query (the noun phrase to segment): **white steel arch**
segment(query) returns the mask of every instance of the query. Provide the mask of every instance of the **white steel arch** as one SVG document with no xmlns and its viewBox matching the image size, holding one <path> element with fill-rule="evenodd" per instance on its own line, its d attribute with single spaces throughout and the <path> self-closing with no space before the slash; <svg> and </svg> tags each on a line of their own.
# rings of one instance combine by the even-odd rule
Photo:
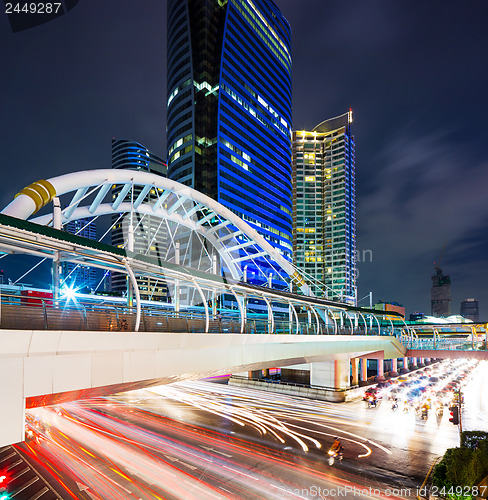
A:
<svg viewBox="0 0 488 500">
<path fill-rule="evenodd" d="M 230 210 L 209 197 L 187 186 L 159 175 L 129 170 L 103 169 L 76 172 L 38 181 L 22 189 L 11 203 L 1 213 L 23 219 L 27 219 L 50 202 L 53 198 L 73 193 L 72 199 L 62 213 L 62 222 L 88 217 L 134 211 L 171 220 L 188 228 L 206 238 L 214 247 L 226 265 L 234 279 L 240 279 L 242 275 L 241 264 L 260 258 L 266 259 L 277 272 L 284 277 L 289 277 L 304 294 L 313 295 L 309 286 L 295 266 L 284 258 L 268 241 L 253 228 Z M 52 215 L 48 214 L 30 220 L 39 224 L 48 225 L 52 224 Z M 107 194 L 116 186 L 121 187 L 111 204 L 106 202 Z M 148 202 L 149 192 L 154 195 Z M 131 200 L 127 200 L 132 193 Z"/>
</svg>

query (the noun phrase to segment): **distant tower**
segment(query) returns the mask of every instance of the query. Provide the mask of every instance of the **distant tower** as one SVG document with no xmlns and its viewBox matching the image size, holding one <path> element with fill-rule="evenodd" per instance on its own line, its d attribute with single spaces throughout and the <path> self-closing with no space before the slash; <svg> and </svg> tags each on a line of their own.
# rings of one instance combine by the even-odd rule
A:
<svg viewBox="0 0 488 500">
<path fill-rule="evenodd" d="M 460 315 L 466 318 L 471 320 L 476 323 L 479 322 L 479 305 L 478 301 L 474 298 L 468 298 L 461 302 Z"/>
<path fill-rule="evenodd" d="M 450 276 L 444 276 L 441 268 L 435 267 L 436 274 L 431 277 L 433 283 L 431 291 L 431 315 L 437 317 L 446 317 L 451 315 L 451 281 Z"/>
<path fill-rule="evenodd" d="M 166 177 L 167 171 L 166 162 L 152 153 L 141 144 L 133 141 L 112 139 L 112 169 L 125 169 L 142 171 Z M 166 231 L 162 227 L 160 218 L 135 213 L 133 223 L 134 229 L 134 252 L 166 260 Z M 139 278 L 138 282 L 142 299 L 166 300 L 167 294 L 167 286 L 154 278 Z M 120 218 L 118 214 L 113 216 L 112 245 L 121 248 L 126 247 L 130 214 Z M 113 273 L 111 277 L 111 291 L 121 293 L 126 292 L 126 276 L 118 273 Z M 123 187 L 117 186 L 112 192 L 112 197 L 114 201 Z M 147 194 L 146 200 L 150 200 L 157 196 L 153 190 Z M 135 187 L 134 196 L 138 196 L 143 187 Z M 126 201 L 130 201 L 129 193 Z"/>
<path fill-rule="evenodd" d="M 83 266 L 79 264 L 75 264 L 70 262 L 62 262 L 62 269 L 63 284 L 70 286 L 74 289 L 86 292 L 87 290 L 95 290 L 100 280 L 99 273 L 96 268 Z M 93 240 L 96 240 L 96 226 L 92 219 L 84 218 L 83 219 L 73 220 L 65 224 L 64 229 L 69 233 Z"/>
</svg>

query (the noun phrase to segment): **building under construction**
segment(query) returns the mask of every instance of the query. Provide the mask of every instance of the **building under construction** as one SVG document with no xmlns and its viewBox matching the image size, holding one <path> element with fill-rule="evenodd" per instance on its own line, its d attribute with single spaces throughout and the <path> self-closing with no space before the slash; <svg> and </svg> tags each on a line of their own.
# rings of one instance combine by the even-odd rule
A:
<svg viewBox="0 0 488 500">
<path fill-rule="evenodd" d="M 436 267 L 435 270 L 436 274 L 431 277 L 432 281 L 431 296 L 431 315 L 437 317 L 446 317 L 451 315 L 451 281 L 450 276 L 443 275 L 442 269 Z"/>
</svg>

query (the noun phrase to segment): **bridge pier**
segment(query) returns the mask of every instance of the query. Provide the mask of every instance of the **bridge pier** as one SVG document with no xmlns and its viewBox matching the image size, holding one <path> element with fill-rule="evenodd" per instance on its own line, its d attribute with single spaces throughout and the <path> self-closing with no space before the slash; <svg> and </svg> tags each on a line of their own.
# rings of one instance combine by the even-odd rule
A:
<svg viewBox="0 0 488 500">
<path fill-rule="evenodd" d="M 409 372 L 408 359 L 409 358 L 405 357 L 401 359 L 403 359 L 403 365 L 401 370 L 400 373 L 404 374 Z"/>
<path fill-rule="evenodd" d="M 393 358 L 391 361 L 392 365 L 390 376 L 398 376 L 398 360 L 397 358 Z"/>
<path fill-rule="evenodd" d="M 381 359 L 377 359 L 377 375 L 375 379 L 376 382 L 381 382 L 385 380 L 384 373 L 384 360 L 383 358 Z"/>
<path fill-rule="evenodd" d="M 25 398 L 23 397 L 24 367 L 24 363 L 22 358 L 18 357 L 16 358 L 2 358 L 0 365 L 0 392 L 2 399 L 0 418 L 0 447 L 17 442 L 23 441 L 25 430 L 24 424 L 25 420 Z"/>
<path fill-rule="evenodd" d="M 360 358 L 360 376 L 359 385 L 366 385 L 367 383 L 367 358 Z"/>
<path fill-rule="evenodd" d="M 333 388 L 336 390 L 343 390 L 350 387 L 349 380 L 349 359 L 334 359 L 336 360 L 311 363 L 310 368 L 310 385 L 315 386 Z"/>
<path fill-rule="evenodd" d="M 351 385 L 354 386 L 358 386 L 359 384 L 359 365 L 360 359 L 358 358 L 352 358 L 351 361 Z"/>
</svg>

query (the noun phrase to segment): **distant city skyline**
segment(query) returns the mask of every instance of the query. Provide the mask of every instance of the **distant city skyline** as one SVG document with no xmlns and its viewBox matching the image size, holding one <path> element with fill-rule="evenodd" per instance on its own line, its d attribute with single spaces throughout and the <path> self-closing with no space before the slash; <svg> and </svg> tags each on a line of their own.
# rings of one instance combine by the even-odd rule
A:
<svg viewBox="0 0 488 500">
<path fill-rule="evenodd" d="M 488 292 L 484 285 L 488 278 L 486 188 L 488 173 L 485 139 L 488 127 L 483 112 L 488 103 L 485 83 L 488 78 L 486 22 L 488 3 L 473 0 L 418 2 L 374 0 L 332 4 L 318 0 L 279 0 L 275 2 L 292 27 L 293 89 L 293 129 L 309 129 L 326 117 L 335 116 L 352 107 L 355 113 L 357 209 L 357 252 L 371 251 L 372 259 L 359 262 L 358 299 L 373 293 L 373 300 L 396 301 L 406 306 L 408 313 L 415 311 L 429 312 L 431 279 L 435 262 L 445 244 L 442 268 L 452 278 L 452 302 L 457 305 L 468 296 L 478 298 L 481 319 L 488 319 Z M 107 0 L 94 8 L 90 2 L 82 2 L 62 17 L 29 30 L 12 33 L 6 16 L 0 16 L 2 89 L 1 126 L 2 172 L 7 172 L 0 186 L 0 205 L 5 206 L 22 187 L 36 180 L 90 168 L 110 168 L 110 138 L 128 137 L 145 145 L 158 156 L 165 155 L 166 4 L 158 0 L 147 0 L 143 8 L 129 0 Z M 25 270 L 20 264 L 10 265 L 6 261 L 19 262 L 17 257 L 7 257 L 0 266 L 14 282 Z M 42 275 L 49 277 L 49 265 Z M 30 275 L 23 281 L 34 282 Z"/>
</svg>

